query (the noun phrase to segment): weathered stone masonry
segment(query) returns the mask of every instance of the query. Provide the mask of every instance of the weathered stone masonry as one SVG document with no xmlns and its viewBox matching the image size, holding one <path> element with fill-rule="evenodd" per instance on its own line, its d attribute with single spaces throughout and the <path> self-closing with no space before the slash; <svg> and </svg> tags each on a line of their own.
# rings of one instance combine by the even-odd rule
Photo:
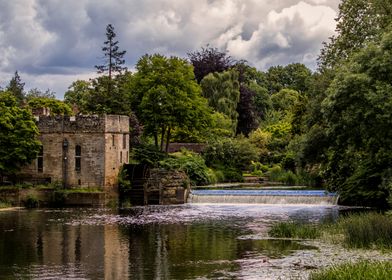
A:
<svg viewBox="0 0 392 280">
<path fill-rule="evenodd" d="M 20 175 L 33 180 L 59 181 L 67 187 L 114 187 L 117 183 L 117 176 L 120 168 L 124 163 L 128 163 L 129 153 L 129 120 L 128 116 L 110 115 L 102 116 L 76 116 L 72 117 L 64 116 L 41 116 L 37 117 L 37 123 L 40 133 L 39 138 L 42 144 L 42 150 L 37 159 L 31 164 L 23 168 Z"/>
</svg>

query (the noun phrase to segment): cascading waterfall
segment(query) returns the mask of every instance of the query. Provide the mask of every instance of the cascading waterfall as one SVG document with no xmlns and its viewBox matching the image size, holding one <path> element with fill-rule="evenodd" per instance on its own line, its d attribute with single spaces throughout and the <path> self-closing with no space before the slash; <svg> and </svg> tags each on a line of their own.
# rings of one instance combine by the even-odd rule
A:
<svg viewBox="0 0 392 280">
<path fill-rule="evenodd" d="M 338 197 L 336 193 L 331 193 L 321 190 L 192 190 L 188 199 L 188 203 L 209 203 L 254 204 L 303 204 L 326 205 L 336 205 L 337 203 Z"/>
</svg>

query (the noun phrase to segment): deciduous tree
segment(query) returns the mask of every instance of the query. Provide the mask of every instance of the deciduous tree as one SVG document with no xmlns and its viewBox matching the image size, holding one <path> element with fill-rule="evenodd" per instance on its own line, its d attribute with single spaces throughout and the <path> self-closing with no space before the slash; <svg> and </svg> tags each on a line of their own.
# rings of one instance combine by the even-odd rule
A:
<svg viewBox="0 0 392 280">
<path fill-rule="evenodd" d="M 134 77 L 133 88 L 134 103 L 137 107 L 137 113 L 144 126 L 144 133 L 153 136 L 155 145 L 162 150 L 167 150 L 173 129 L 177 128 L 181 128 L 189 130 L 202 130 L 207 128 L 210 122 L 211 112 L 207 104 L 207 100 L 201 96 L 201 89 L 195 80 L 192 66 L 186 61 L 176 57 L 168 58 L 158 54 L 153 55 L 145 55 L 139 60 L 136 67 L 137 71 Z"/>
<path fill-rule="evenodd" d="M 28 109 L 24 109 L 19 107 L 15 97 L 9 92 L 0 92 L 0 182 L 4 175 L 10 175 L 19 170 L 22 165 L 29 163 L 36 157 L 40 147 L 40 143 L 37 139 L 38 134 L 38 130 L 33 117 Z"/>
<path fill-rule="evenodd" d="M 197 82 L 200 83 L 202 79 L 206 76 L 211 73 L 218 72 L 223 72 L 231 68 L 234 64 L 234 60 L 225 52 L 220 51 L 216 48 L 211 47 L 207 45 L 204 49 L 204 47 L 199 51 L 192 52 L 188 53 L 189 59 L 194 68 L 194 71 Z"/>
</svg>

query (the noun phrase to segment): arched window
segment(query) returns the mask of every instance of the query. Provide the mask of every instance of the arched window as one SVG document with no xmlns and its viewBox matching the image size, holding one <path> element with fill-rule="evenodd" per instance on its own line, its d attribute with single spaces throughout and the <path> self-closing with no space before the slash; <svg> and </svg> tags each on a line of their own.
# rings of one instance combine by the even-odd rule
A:
<svg viewBox="0 0 392 280">
<path fill-rule="evenodd" d="M 37 171 L 40 173 L 44 172 L 43 171 L 43 146 L 41 146 L 38 154 L 37 161 Z"/>
<path fill-rule="evenodd" d="M 77 171 L 81 171 L 81 147 L 80 145 L 76 145 L 75 148 L 75 170 Z"/>
</svg>

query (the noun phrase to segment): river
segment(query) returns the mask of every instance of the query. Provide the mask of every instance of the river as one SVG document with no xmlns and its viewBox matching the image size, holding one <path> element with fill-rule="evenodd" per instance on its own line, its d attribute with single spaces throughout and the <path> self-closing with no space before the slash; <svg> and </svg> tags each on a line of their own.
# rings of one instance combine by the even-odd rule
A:
<svg viewBox="0 0 392 280">
<path fill-rule="evenodd" d="M 160 206 L 134 207 L 120 210 L 102 209 L 47 209 L 6 211 L 0 212 L 0 279 L 279 279 L 300 278 L 315 267 L 301 264 L 302 259 L 308 258 L 314 261 L 312 254 L 320 254 L 320 246 L 311 242 L 267 239 L 267 231 L 270 225 L 276 221 L 291 220 L 319 222 L 325 220 L 334 220 L 339 216 L 340 207 L 332 205 L 317 206 L 297 205 L 272 205 L 187 204 L 176 206 Z"/>
</svg>

